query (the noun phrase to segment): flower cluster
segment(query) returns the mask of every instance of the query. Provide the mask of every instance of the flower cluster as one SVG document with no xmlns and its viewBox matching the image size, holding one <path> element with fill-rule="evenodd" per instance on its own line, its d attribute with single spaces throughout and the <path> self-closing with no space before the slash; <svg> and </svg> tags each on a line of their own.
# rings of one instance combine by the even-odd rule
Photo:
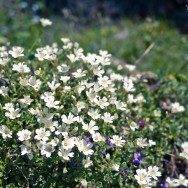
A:
<svg viewBox="0 0 188 188">
<path fill-rule="evenodd" d="M 73 164 L 76 166 L 80 165 L 81 171 L 85 170 L 85 173 L 89 173 L 89 168 L 98 169 L 102 173 L 106 173 L 110 177 L 104 177 L 109 181 L 111 175 L 116 174 L 125 177 L 126 175 L 125 169 L 129 166 L 132 170 L 130 174 L 137 168 L 135 178 L 136 186 L 148 187 L 156 185 L 158 179 L 161 175 L 157 166 L 149 166 L 148 169 L 138 169 L 147 156 L 141 155 L 145 152 L 154 151 L 158 144 L 151 136 L 147 136 L 147 132 L 154 129 L 153 125 L 157 118 L 161 118 L 162 112 L 155 108 L 148 118 L 141 109 L 148 108 L 145 96 L 137 86 L 143 82 L 139 74 L 130 74 L 135 70 L 134 66 L 127 65 L 123 71 L 114 70 L 111 65 L 111 55 L 106 51 L 99 50 L 99 54 L 85 53 L 78 43 L 73 43 L 70 39 L 62 38 L 62 48 L 56 44 L 48 45 L 44 47 L 38 48 L 33 52 L 34 60 L 30 61 L 25 54 L 25 49 L 19 46 L 15 46 L 9 49 L 5 46 L 0 47 L 0 56 L 1 76 L 5 81 L 0 85 L 1 109 L 0 115 L 1 119 L 0 133 L 6 146 L 8 151 L 12 154 L 17 154 L 19 160 L 22 157 L 34 161 L 38 161 L 43 159 L 50 160 L 56 163 L 54 169 L 59 168 L 59 163 L 65 164 L 63 173 L 68 173 Z M 172 104 L 172 113 L 182 112 L 186 109 L 177 102 Z M 80 180 L 82 187 L 89 183 L 79 175 L 79 178 L 75 178 L 75 182 Z M 187 144 L 184 142 L 181 156 L 187 157 Z M 44 27 L 52 24 L 49 20 L 41 19 L 41 22 Z M 12 149 L 12 139 L 14 143 L 15 153 Z M 124 71 L 128 71 L 126 75 Z"/>
<path fill-rule="evenodd" d="M 143 187 L 149 187 L 156 186 L 157 181 L 158 177 L 162 176 L 161 175 L 161 172 L 159 172 L 159 168 L 156 166 L 149 166 L 147 170 L 145 169 L 137 169 L 136 171 L 137 175 L 135 175 L 135 179 L 137 180 L 138 184 L 142 186 Z"/>
<path fill-rule="evenodd" d="M 187 187 L 188 185 L 188 179 L 186 179 L 181 173 L 178 178 L 178 179 L 168 177 L 166 180 L 167 183 L 169 187 L 176 187 L 183 186 Z"/>
</svg>

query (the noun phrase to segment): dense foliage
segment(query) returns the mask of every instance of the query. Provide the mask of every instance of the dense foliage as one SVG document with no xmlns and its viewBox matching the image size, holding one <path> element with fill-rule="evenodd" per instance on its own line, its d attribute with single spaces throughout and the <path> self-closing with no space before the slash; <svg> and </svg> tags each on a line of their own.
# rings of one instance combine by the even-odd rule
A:
<svg viewBox="0 0 188 188">
<path fill-rule="evenodd" d="M 187 108 L 187 78 L 181 75 L 171 75 L 166 78 L 160 78 L 150 72 L 146 73 L 137 72 L 134 65 L 116 66 L 111 61 L 111 55 L 106 51 L 99 50 L 99 54 L 85 53 L 78 43 L 71 42 L 68 38 L 61 38 L 61 45 L 54 44 L 34 49 L 27 49 L 17 46 L 0 46 L 0 139 L 0 186 L 5 187 L 104 187 L 167 187 L 188 186 L 187 173 L 188 145 L 187 126 L 188 120 L 186 116 Z M 51 20 L 41 19 L 41 25 L 45 27 L 52 24 Z M 179 161 L 185 165 L 175 165 Z M 172 159 L 174 162 L 171 166 Z"/>
</svg>

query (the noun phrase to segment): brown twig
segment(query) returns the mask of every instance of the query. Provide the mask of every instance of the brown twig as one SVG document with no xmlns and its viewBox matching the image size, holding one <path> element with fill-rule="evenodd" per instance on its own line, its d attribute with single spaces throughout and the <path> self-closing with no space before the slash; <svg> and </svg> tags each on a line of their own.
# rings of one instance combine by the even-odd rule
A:
<svg viewBox="0 0 188 188">
<path fill-rule="evenodd" d="M 161 32 L 159 36 L 154 42 L 152 42 L 149 46 L 144 52 L 134 63 L 135 65 L 139 63 L 148 53 L 152 50 L 160 38 L 161 36 Z"/>
</svg>

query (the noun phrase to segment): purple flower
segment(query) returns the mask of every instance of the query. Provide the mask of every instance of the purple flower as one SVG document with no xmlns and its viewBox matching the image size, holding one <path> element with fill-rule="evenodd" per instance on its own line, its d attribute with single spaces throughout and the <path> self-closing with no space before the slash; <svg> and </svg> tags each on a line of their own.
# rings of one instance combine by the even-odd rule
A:
<svg viewBox="0 0 188 188">
<path fill-rule="evenodd" d="M 86 137 L 85 140 L 88 144 L 90 142 L 90 138 L 88 137 Z"/>
<path fill-rule="evenodd" d="M 135 152 L 133 162 L 135 165 L 139 165 L 142 161 L 142 158 L 140 154 L 136 154 Z"/>
<path fill-rule="evenodd" d="M 139 123 L 140 127 L 144 128 L 146 125 L 145 123 L 141 118 L 138 123 Z"/>
<path fill-rule="evenodd" d="M 165 182 L 161 184 L 160 187 L 163 188 L 169 188 L 168 183 Z"/>
<path fill-rule="evenodd" d="M 122 169 L 119 174 L 124 178 L 128 177 L 127 176 L 127 172 L 126 171 Z"/>
<path fill-rule="evenodd" d="M 73 136 L 76 137 L 78 136 L 78 133 L 74 133 Z"/>
<path fill-rule="evenodd" d="M 111 142 L 112 141 L 108 139 L 107 138 L 106 143 L 112 147 L 116 146 Z"/>
</svg>

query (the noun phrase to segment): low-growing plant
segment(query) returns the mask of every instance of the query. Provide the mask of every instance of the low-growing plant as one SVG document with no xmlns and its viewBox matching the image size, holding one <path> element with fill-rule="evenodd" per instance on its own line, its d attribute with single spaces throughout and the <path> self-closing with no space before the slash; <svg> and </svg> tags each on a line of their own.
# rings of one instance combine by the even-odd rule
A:
<svg viewBox="0 0 188 188">
<path fill-rule="evenodd" d="M 111 55 L 106 51 L 99 50 L 99 54 L 85 53 L 78 43 L 71 42 L 68 38 L 61 38 L 62 45 L 53 44 L 35 49 L 26 49 L 16 46 L 4 46 L 0 47 L 0 127 L 0 183 L 1 187 L 98 187 L 163 187 L 188 186 L 188 182 L 185 178 L 188 155 L 187 133 L 185 129 L 188 121 L 186 115 L 185 97 L 187 93 L 187 78 L 181 75 L 164 78 L 159 78 L 151 73 L 137 72 L 134 65 L 116 66 L 111 63 Z M 182 160 L 186 165 L 180 169 L 174 162 L 178 160 Z M 53 24 L 48 20 L 42 18 L 41 22 L 44 27 Z M 174 160 L 173 169 L 168 171 L 170 160 Z"/>
</svg>

